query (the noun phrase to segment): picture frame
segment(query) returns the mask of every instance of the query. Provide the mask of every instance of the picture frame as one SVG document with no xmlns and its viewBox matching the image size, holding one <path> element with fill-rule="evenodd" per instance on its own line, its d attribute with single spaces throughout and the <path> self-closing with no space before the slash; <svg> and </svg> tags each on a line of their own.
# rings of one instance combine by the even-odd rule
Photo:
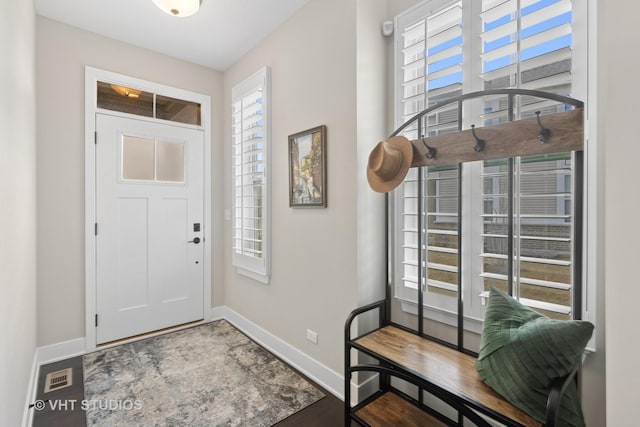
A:
<svg viewBox="0 0 640 427">
<path fill-rule="evenodd" d="M 325 124 L 303 131 L 288 136 L 289 172 L 289 207 L 327 207 L 327 165 L 326 146 L 327 132 Z"/>
</svg>

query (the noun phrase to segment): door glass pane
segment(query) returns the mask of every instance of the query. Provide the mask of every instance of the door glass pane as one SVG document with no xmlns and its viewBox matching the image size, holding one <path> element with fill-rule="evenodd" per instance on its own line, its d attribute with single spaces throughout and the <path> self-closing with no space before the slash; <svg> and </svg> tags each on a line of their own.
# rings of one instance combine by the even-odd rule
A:
<svg viewBox="0 0 640 427">
<path fill-rule="evenodd" d="M 190 102 L 160 95 L 156 95 L 156 118 L 177 122 L 196 125 L 201 125 L 201 108 L 199 103 Z"/>
<path fill-rule="evenodd" d="M 148 117 L 153 117 L 153 94 L 136 89 L 109 83 L 98 82 L 97 87 L 97 107 L 100 108 Z"/>
<path fill-rule="evenodd" d="M 122 179 L 127 180 L 143 180 L 152 181 L 155 179 L 154 172 L 154 139 L 136 137 L 124 135 L 122 141 Z"/>
<path fill-rule="evenodd" d="M 180 143 L 163 141 L 157 141 L 157 152 L 156 167 L 157 181 L 178 182 L 184 182 L 184 144 Z"/>
</svg>

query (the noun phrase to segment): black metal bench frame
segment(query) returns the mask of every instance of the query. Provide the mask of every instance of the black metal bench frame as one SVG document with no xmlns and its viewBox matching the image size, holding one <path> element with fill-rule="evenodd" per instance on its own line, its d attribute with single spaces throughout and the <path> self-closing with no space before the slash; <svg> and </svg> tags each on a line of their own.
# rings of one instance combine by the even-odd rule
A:
<svg viewBox="0 0 640 427">
<path fill-rule="evenodd" d="M 419 375 L 392 361 L 360 345 L 356 341 L 367 334 L 351 337 L 352 322 L 360 315 L 376 309 L 379 309 L 379 328 L 389 325 L 415 333 L 414 331 L 389 321 L 385 316 L 387 301 L 383 300 L 359 308 L 351 312 L 347 319 L 344 332 L 345 340 L 345 407 L 345 426 L 349 426 L 352 420 L 362 426 L 369 425 L 355 413 L 387 391 L 395 392 L 446 424 L 452 426 L 462 426 L 464 417 L 480 427 L 493 427 L 476 412 L 481 413 L 509 427 L 523 427 L 521 424 L 472 400 L 465 396 L 454 393 L 431 382 L 427 376 Z M 353 407 L 351 405 L 351 377 L 354 372 L 371 372 L 379 374 L 380 386 L 378 391 Z M 565 390 L 572 380 L 577 380 L 578 365 L 569 375 L 556 379 L 553 383 L 547 400 L 546 421 L 544 425 L 548 427 L 555 427 L 561 401 Z M 430 408 L 422 403 L 422 391 L 433 395 L 458 411 L 458 420 L 452 420 Z M 418 387 L 420 391 L 418 400 L 391 386 L 391 377 L 399 378 Z M 357 350 L 377 360 L 379 365 L 361 364 L 351 365 L 351 349 Z M 438 342 L 437 344 L 452 348 L 456 347 L 448 343 Z M 421 339 L 431 339 L 425 337 Z"/>
<path fill-rule="evenodd" d="M 370 304 L 352 311 L 345 322 L 345 352 L 344 356 L 345 394 L 344 412 L 345 426 L 349 426 L 353 420 L 360 425 L 368 425 L 355 413 L 388 390 L 395 392 L 448 425 L 461 426 L 465 418 L 482 427 L 492 427 L 479 413 L 510 427 L 521 427 L 521 424 L 474 401 L 465 396 L 459 395 L 434 384 L 428 377 L 420 375 L 359 345 L 356 341 L 367 334 L 351 338 L 352 323 L 360 315 L 378 309 L 378 329 L 388 325 L 406 330 L 420 337 L 473 356 L 477 354 L 465 348 L 463 343 L 464 321 L 461 274 L 458 279 L 457 344 L 448 343 L 426 334 L 423 330 L 423 321 L 418 321 L 418 331 L 391 322 L 392 281 L 389 275 L 387 262 L 387 281 L 384 300 Z M 514 122 L 515 96 L 536 97 L 570 105 L 575 109 L 584 109 L 584 104 L 579 100 L 547 92 L 518 89 L 499 89 L 471 93 L 453 98 L 428 108 L 417 114 L 390 135 L 395 137 L 416 122 L 419 136 L 423 134 L 423 121 L 431 113 L 449 104 L 457 104 L 458 116 L 458 130 L 468 136 L 469 131 L 462 131 L 462 120 L 463 102 L 487 96 L 506 96 L 508 101 L 508 121 Z M 575 175 L 574 191 L 575 203 L 573 240 L 575 258 L 573 266 L 574 287 L 573 292 L 573 309 L 577 319 L 581 313 L 582 251 L 583 214 L 584 170 L 583 148 L 574 149 Z M 380 387 L 378 392 L 352 407 L 351 402 L 351 379 L 354 372 L 371 372 L 379 374 Z M 556 379 L 552 385 L 548 399 L 545 426 L 550 427 L 555 426 L 561 399 L 571 380 L 577 381 L 578 365 L 568 376 Z M 434 153 L 427 143 L 431 138 L 423 138 L 412 142 L 414 149 L 413 167 L 419 167 L 419 181 L 422 174 L 422 166 L 428 166 L 434 157 Z M 458 412 L 458 420 L 453 420 L 422 404 L 424 390 L 440 399 Z M 542 127 L 539 114 L 536 119 L 540 127 L 539 142 L 545 144 L 551 141 L 549 152 L 563 151 L 553 147 L 554 138 L 562 140 L 564 135 L 559 136 L 552 130 Z M 417 399 L 407 395 L 391 385 L 391 377 L 398 378 L 417 386 L 419 391 Z M 354 349 L 377 360 L 378 364 L 352 364 L 350 352 Z M 508 260 L 513 258 L 513 240 L 511 222 L 513 218 L 512 197 L 508 197 L 509 227 Z M 418 291 L 418 319 L 423 319 L 423 293 Z M 386 235 L 389 239 L 389 194 L 386 198 L 387 229 Z M 508 274 L 509 294 L 512 290 L 513 272 L 510 266 Z M 418 248 L 422 246 L 422 233 L 418 233 Z M 484 140 L 480 147 L 474 147 L 478 153 L 484 149 Z M 419 214 L 418 230 L 424 227 Z M 418 152 L 424 157 L 416 162 L 415 157 Z M 512 172 L 513 159 L 509 158 L 509 167 Z M 387 240 L 387 259 L 391 243 Z M 474 138 L 478 140 L 475 130 L 471 129 Z M 417 264 L 422 265 L 422 254 Z M 422 289 L 422 283 L 418 283 L 418 290 Z M 418 282 L 423 279 L 418 273 Z M 463 197 L 457 197 L 460 204 Z M 459 232 L 459 249 L 461 244 Z M 420 193 L 419 198 L 425 196 Z"/>
</svg>

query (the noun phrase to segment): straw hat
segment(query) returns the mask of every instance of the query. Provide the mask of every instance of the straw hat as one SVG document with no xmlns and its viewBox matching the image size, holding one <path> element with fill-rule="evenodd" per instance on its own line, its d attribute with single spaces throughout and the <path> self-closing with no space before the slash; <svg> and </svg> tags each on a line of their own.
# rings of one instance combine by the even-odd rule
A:
<svg viewBox="0 0 640 427">
<path fill-rule="evenodd" d="M 374 191 L 383 193 L 391 191 L 404 180 L 412 163 L 413 157 L 413 147 L 410 141 L 404 136 L 395 136 L 383 141 L 379 142 L 370 153 L 367 169 L 367 178 L 370 186 Z"/>
</svg>

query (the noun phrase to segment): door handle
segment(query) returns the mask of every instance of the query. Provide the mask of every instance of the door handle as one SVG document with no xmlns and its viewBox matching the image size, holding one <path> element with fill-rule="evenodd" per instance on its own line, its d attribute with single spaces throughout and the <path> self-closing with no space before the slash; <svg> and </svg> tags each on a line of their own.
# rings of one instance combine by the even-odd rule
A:
<svg viewBox="0 0 640 427">
<path fill-rule="evenodd" d="M 198 237 L 196 237 L 192 240 L 187 242 L 190 243 L 199 244 L 201 239 Z"/>
</svg>

